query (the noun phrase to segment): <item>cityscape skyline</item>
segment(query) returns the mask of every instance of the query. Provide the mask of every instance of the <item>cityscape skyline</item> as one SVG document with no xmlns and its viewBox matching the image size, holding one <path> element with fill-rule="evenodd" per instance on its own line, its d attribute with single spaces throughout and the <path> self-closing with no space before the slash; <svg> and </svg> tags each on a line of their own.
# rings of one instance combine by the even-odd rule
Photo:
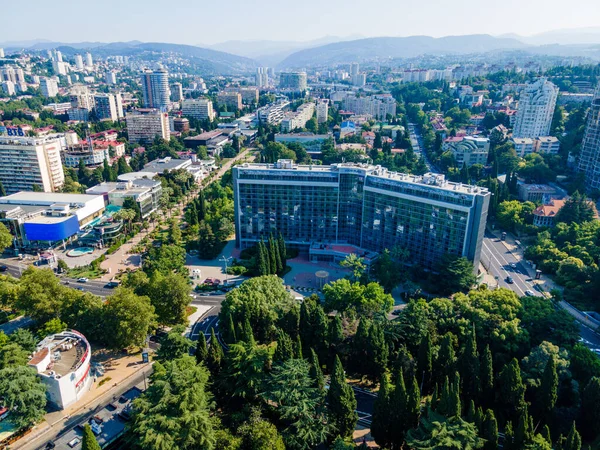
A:
<svg viewBox="0 0 600 450">
<path fill-rule="evenodd" d="M 281 5 L 271 0 L 263 0 L 259 9 L 256 4 L 232 0 L 230 7 L 238 13 L 229 18 L 230 26 L 224 27 L 209 21 L 203 24 L 202 33 L 198 33 L 195 26 L 197 18 L 218 13 L 220 5 L 197 5 L 191 2 L 183 2 L 179 8 L 187 12 L 178 18 L 177 34 L 170 28 L 161 26 L 162 19 L 150 13 L 155 10 L 153 1 L 143 3 L 137 0 L 123 4 L 111 0 L 100 10 L 94 13 L 94 18 L 111 22 L 111 28 L 89 27 L 86 21 L 79 20 L 80 12 L 70 8 L 68 3 L 62 0 L 49 4 L 35 0 L 32 7 L 38 13 L 28 19 L 29 27 L 22 27 L 19 21 L 5 23 L 0 42 L 41 39 L 62 42 L 75 42 L 72 36 L 85 36 L 80 40 L 107 42 L 138 40 L 149 42 L 169 42 L 193 45 L 210 45 L 232 40 L 264 40 L 309 41 L 329 36 L 351 36 L 360 35 L 366 37 L 427 35 L 435 37 L 463 34 L 483 34 L 500 35 L 511 33 L 527 36 L 559 29 L 592 27 L 600 23 L 600 12 L 591 0 L 576 0 L 571 5 L 574 10 L 586 11 L 585 19 L 577 15 L 557 15 L 553 12 L 559 7 L 558 1 L 544 2 L 537 0 L 524 3 L 511 0 L 502 3 L 481 5 L 473 0 L 463 0 L 449 12 L 442 1 L 436 0 L 426 6 L 404 2 L 379 1 L 359 14 L 345 2 L 336 0 L 325 5 L 312 0 L 296 5 L 288 5 L 283 12 Z M 58 9 L 69 27 L 46 27 L 45 18 L 55 14 Z M 517 8 L 519 14 L 512 16 L 510 22 L 488 19 Z M 289 20 L 280 20 L 291 17 L 300 26 L 292 27 Z M 255 26 L 262 21 L 269 26 Z M 315 20 L 315 12 L 319 13 L 319 20 Z M 32 30 L 36 30 L 36 36 L 32 36 Z M 132 16 L 141 19 L 132 21 Z"/>
</svg>

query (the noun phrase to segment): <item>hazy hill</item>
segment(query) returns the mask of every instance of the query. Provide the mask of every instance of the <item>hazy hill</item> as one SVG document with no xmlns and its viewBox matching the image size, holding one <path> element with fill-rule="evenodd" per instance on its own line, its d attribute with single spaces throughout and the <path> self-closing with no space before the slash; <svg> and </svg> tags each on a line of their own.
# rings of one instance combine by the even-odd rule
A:
<svg viewBox="0 0 600 450">
<path fill-rule="evenodd" d="M 371 38 L 335 43 L 295 52 L 282 61 L 279 66 L 283 68 L 290 67 L 300 67 L 350 62 L 353 61 L 382 60 L 390 58 L 405 58 L 414 57 L 424 54 L 458 54 L 481 53 L 495 50 L 508 49 L 521 49 L 527 45 L 515 39 L 494 37 L 489 35 L 467 35 L 465 36 L 450 36 L 439 38 L 424 36 Z"/>
</svg>

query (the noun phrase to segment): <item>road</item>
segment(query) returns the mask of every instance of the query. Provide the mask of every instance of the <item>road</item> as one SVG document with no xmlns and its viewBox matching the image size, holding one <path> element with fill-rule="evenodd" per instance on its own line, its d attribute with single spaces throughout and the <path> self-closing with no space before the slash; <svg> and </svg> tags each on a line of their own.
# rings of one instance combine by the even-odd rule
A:
<svg viewBox="0 0 600 450">
<path fill-rule="evenodd" d="M 426 165 L 429 172 L 437 173 L 438 171 L 429 160 L 426 154 L 420 134 L 416 125 L 411 123 L 408 123 L 409 136 L 411 141 L 411 144 L 416 155 L 420 156 L 424 161 Z"/>
<path fill-rule="evenodd" d="M 532 268 L 522 261 L 521 255 L 511 252 L 499 238 L 487 230 L 482 243 L 481 263 L 488 268 L 488 272 L 497 279 L 498 286 L 512 290 L 520 296 L 524 296 L 527 290 L 532 291 L 537 297 L 542 295 L 534 288 L 533 279 L 529 272 L 533 272 Z M 593 351 L 600 356 L 600 336 L 589 327 L 580 322 L 580 341 Z M 576 318 L 582 314 L 565 303 L 562 307 L 569 313 Z M 511 284 L 506 281 L 508 276 L 512 277 L 513 283 Z M 514 267 L 510 266 L 514 263 Z"/>
</svg>

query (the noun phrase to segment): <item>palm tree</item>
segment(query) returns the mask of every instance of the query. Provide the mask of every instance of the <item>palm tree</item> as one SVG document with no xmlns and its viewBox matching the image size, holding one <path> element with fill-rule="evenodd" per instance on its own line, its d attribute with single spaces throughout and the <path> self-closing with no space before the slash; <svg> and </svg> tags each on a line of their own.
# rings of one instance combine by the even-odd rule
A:
<svg viewBox="0 0 600 450">
<path fill-rule="evenodd" d="M 131 222 L 135 219 L 136 215 L 136 213 L 133 209 L 122 208 L 113 215 L 114 219 L 121 220 L 127 223 L 127 232 L 129 232 L 131 228 Z"/>
</svg>

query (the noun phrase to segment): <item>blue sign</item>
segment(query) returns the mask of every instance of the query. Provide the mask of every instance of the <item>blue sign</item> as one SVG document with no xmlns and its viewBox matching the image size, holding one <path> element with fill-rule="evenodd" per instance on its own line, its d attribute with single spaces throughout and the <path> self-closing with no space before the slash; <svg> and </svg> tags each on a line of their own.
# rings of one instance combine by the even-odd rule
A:
<svg viewBox="0 0 600 450">
<path fill-rule="evenodd" d="M 22 128 L 18 127 L 7 127 L 6 129 L 8 136 L 25 136 L 25 135 Z"/>
</svg>

